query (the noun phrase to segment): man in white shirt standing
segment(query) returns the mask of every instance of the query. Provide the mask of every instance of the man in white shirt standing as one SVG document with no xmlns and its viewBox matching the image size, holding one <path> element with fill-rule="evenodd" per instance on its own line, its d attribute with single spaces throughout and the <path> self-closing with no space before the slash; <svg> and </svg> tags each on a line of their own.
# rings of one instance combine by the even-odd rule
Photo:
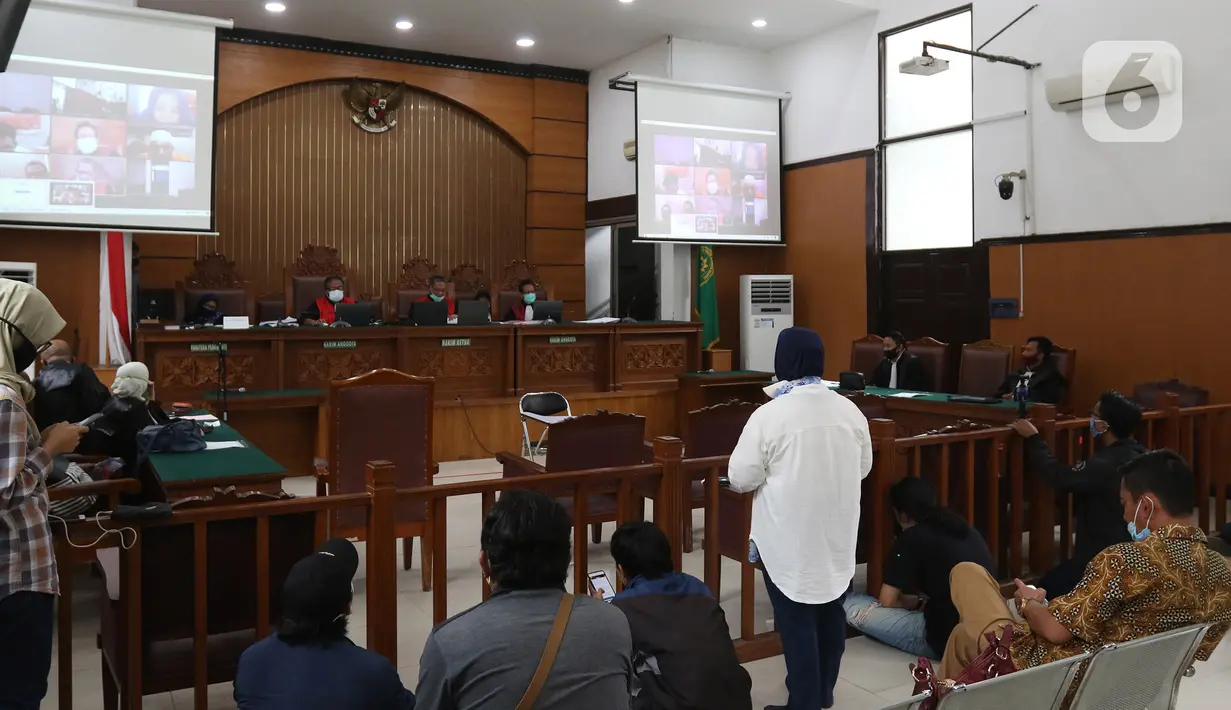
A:
<svg viewBox="0 0 1231 710">
<path fill-rule="evenodd" d="M 751 528 L 750 557 L 761 562 L 785 656 L 789 710 L 813 710 L 832 707 L 841 657 L 845 647 L 845 616 L 842 603 L 854 574 L 862 479 L 871 471 L 873 453 L 867 420 L 854 403 L 833 391 L 821 379 L 824 368 L 824 346 L 818 333 L 806 328 L 788 328 L 779 335 L 775 356 L 776 383 L 765 389 L 772 399 L 751 416 L 729 461 L 730 488 L 738 492 L 755 492 Z"/>
</svg>

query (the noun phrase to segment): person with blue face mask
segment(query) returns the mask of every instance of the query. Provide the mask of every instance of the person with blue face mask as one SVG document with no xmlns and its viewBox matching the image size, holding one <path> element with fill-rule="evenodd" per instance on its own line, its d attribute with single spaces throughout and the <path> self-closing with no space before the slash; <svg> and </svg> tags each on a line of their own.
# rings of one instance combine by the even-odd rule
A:
<svg viewBox="0 0 1231 710">
<path fill-rule="evenodd" d="M 1072 494 L 1076 537 L 1073 556 L 1046 573 L 1038 584 L 1056 595 L 1067 593 L 1076 586 L 1090 560 L 1108 546 L 1128 541 L 1119 506 L 1120 467 L 1147 450 L 1133 438 L 1141 419 L 1140 408 L 1115 390 L 1102 394 L 1090 413 L 1089 434 L 1094 440 L 1093 455 L 1071 467 L 1057 460 L 1043 438 L 1028 420 L 1017 421 L 1012 427 L 1024 438 L 1027 475 L 1040 476 L 1054 489 Z"/>
<path fill-rule="evenodd" d="M 1120 487 L 1121 527 L 1131 533 L 1131 541 L 1110 546 L 1096 555 L 1071 593 L 1059 596 L 1016 579 L 1015 601 L 1024 621 L 1014 624 L 1009 656 L 1019 671 L 1097 650 L 1107 644 L 1119 644 L 1197 624 L 1211 625 L 1196 651 L 1196 660 L 1207 660 L 1231 626 L 1231 571 L 1225 558 L 1213 550 L 1194 513 L 1198 496 L 1208 495 L 1208 489 L 1200 490 L 1194 472 L 1180 455 L 1166 449 L 1140 455 L 1123 467 Z M 994 578 L 978 564 L 962 563 L 951 571 L 952 595 L 961 620 L 950 636 L 941 673 L 949 679 L 987 646 L 983 634 L 1013 622 Z"/>
</svg>

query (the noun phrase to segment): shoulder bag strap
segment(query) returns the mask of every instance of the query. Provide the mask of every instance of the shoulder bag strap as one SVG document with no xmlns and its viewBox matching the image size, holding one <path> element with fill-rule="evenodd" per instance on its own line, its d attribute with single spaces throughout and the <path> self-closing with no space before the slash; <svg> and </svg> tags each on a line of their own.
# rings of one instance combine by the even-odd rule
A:
<svg viewBox="0 0 1231 710">
<path fill-rule="evenodd" d="M 562 641 L 571 614 L 573 603 L 573 596 L 566 593 L 562 598 L 556 615 L 544 650 L 537 668 L 530 684 L 517 706 L 516 710 L 531 710 L 535 703 L 547 679 Z"/>
</svg>

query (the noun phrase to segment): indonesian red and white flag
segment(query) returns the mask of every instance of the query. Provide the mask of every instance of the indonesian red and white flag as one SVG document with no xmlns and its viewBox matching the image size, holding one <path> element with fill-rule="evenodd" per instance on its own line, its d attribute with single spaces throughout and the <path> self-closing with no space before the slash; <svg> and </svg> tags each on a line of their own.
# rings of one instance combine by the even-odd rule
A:
<svg viewBox="0 0 1231 710">
<path fill-rule="evenodd" d="M 132 292 L 132 237 L 130 233 L 116 232 L 102 232 L 101 236 L 99 330 L 100 334 L 99 353 L 100 362 L 113 365 L 125 364 L 131 360 L 132 332 L 131 314 Z"/>
</svg>

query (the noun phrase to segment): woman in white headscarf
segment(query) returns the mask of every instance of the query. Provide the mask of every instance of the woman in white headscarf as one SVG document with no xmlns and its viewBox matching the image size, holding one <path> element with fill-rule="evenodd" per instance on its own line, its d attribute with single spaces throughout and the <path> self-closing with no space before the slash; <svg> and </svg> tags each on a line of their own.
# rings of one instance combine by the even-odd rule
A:
<svg viewBox="0 0 1231 710">
<path fill-rule="evenodd" d="M 124 460 L 126 469 L 130 471 L 136 464 L 140 453 L 137 444 L 137 434 L 146 426 L 166 424 L 170 421 L 158 403 L 152 400 L 148 366 L 135 360 L 118 367 L 112 389 L 113 397 L 102 407 L 106 421 L 103 428 L 108 436 L 107 455 Z"/>
<path fill-rule="evenodd" d="M 69 423 L 56 423 L 40 433 L 29 411 L 36 390 L 24 373 L 66 324 L 43 294 L 30 285 L 0 277 L 0 571 L 0 680 L 0 707 L 38 709 L 46 692 L 52 652 L 54 598 L 58 591 L 58 580 L 48 516 L 46 481 L 54 457 L 74 451 L 85 429 Z"/>
</svg>

